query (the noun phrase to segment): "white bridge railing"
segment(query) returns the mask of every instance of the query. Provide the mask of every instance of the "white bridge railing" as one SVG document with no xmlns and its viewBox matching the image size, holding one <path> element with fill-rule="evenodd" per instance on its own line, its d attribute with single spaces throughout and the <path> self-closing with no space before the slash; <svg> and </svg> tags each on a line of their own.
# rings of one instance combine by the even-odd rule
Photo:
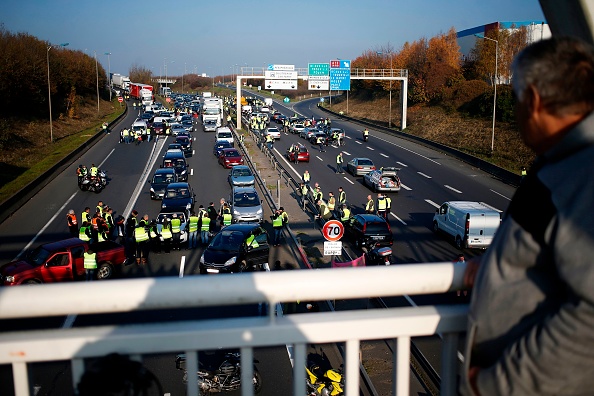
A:
<svg viewBox="0 0 594 396">
<path fill-rule="evenodd" d="M 0 333 L 0 364 L 11 364 L 16 396 L 32 395 L 27 366 L 32 363 L 65 360 L 71 361 L 74 390 L 84 371 L 84 359 L 106 355 L 113 352 L 133 356 L 157 353 L 186 353 L 188 372 L 195 372 L 197 367 L 197 351 L 221 348 L 237 348 L 241 349 L 242 383 L 251 383 L 253 348 L 292 344 L 294 352 L 294 378 L 305 378 L 306 349 L 308 344 L 345 342 L 346 396 L 357 395 L 359 391 L 359 360 L 360 340 L 397 339 L 397 347 L 394 358 L 396 377 L 393 394 L 409 396 L 409 377 L 410 337 L 438 334 L 443 335 L 441 386 L 441 395 L 455 394 L 455 377 L 457 369 L 457 334 L 466 330 L 467 306 L 432 306 L 328 312 L 277 316 L 274 308 L 281 302 L 312 301 L 437 293 L 443 293 L 461 288 L 464 266 L 451 263 L 435 263 L 383 267 L 324 269 L 309 271 L 283 271 L 214 276 L 191 276 L 183 278 L 157 278 L 6 288 L 0 288 L 0 319 L 45 317 L 50 316 L 120 312 L 205 306 L 218 306 L 263 303 L 270 307 L 268 316 L 257 317 L 79 328 L 6 332 Z M 305 380 L 294 382 L 294 395 L 306 395 Z M 198 395 L 196 380 L 187 382 L 188 395 Z M 242 396 L 252 395 L 252 387 L 242 386 Z"/>
</svg>

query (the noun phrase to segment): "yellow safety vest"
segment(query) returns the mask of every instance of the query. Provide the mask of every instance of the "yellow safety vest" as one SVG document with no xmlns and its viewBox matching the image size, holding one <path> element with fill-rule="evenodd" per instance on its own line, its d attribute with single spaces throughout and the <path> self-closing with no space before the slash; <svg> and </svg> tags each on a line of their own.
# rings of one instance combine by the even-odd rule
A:
<svg viewBox="0 0 594 396">
<path fill-rule="evenodd" d="M 181 231 L 181 222 L 179 218 L 175 218 L 171 220 L 171 232 L 174 233 L 180 233 Z"/>
<path fill-rule="evenodd" d="M 171 239 L 172 239 L 172 234 L 171 230 L 167 227 L 163 227 L 161 231 L 161 235 L 164 240 Z"/>
<path fill-rule="evenodd" d="M 347 203 L 346 202 L 346 193 L 343 191 L 341 191 L 339 195 L 339 204 Z"/>
<path fill-rule="evenodd" d="M 350 217 L 351 213 L 349 209 L 347 208 L 346 207 L 343 211 L 343 216 L 342 214 L 341 220 L 342 222 L 347 221 Z"/>
<path fill-rule="evenodd" d="M 385 198 L 381 198 L 383 199 L 378 199 L 378 211 L 385 211 L 387 206 Z"/>
<path fill-rule="evenodd" d="M 83 240 L 84 241 L 88 241 L 91 239 L 87 236 L 86 231 L 87 227 L 84 227 L 84 226 L 80 228 L 79 233 L 79 239 Z"/>
<path fill-rule="evenodd" d="M 310 175 L 309 173 L 305 173 L 304 172 L 303 177 L 304 182 L 309 182 L 310 180 Z"/>
<path fill-rule="evenodd" d="M 302 188 L 301 192 L 302 194 L 302 196 L 307 196 L 308 190 L 307 186 L 304 185 Z"/>
<path fill-rule="evenodd" d="M 273 220 L 273 228 L 283 227 L 283 220 L 281 215 L 277 215 Z"/>
<path fill-rule="evenodd" d="M 391 198 L 387 197 L 385 198 L 386 202 L 386 208 L 389 209 L 391 208 L 391 200 L 392 202 Z"/>
<path fill-rule="evenodd" d="M 224 213 L 223 216 L 223 225 L 228 226 L 226 225 L 230 225 L 232 221 L 232 215 L 229 213 Z"/>
<path fill-rule="evenodd" d="M 246 241 L 246 244 L 248 247 L 257 248 L 259 247 L 259 245 L 254 236 L 255 235 L 250 235 Z"/>
<path fill-rule="evenodd" d="M 134 234 L 136 242 L 142 242 L 147 241 L 149 240 L 149 236 L 144 226 L 135 227 Z"/>
<path fill-rule="evenodd" d="M 329 210 L 334 210 L 335 208 L 335 197 L 330 197 L 328 201 L 328 206 Z"/>
<path fill-rule="evenodd" d="M 97 269 L 96 253 L 88 254 L 90 253 L 86 252 L 84 254 L 84 268 L 87 269 Z"/>
<path fill-rule="evenodd" d="M 366 206 L 365 210 L 369 212 L 374 210 L 374 204 L 373 200 L 369 200 L 366 205 Z"/>
<path fill-rule="evenodd" d="M 198 230 L 198 224 L 199 218 L 196 216 L 190 216 L 189 221 L 189 232 L 193 232 Z"/>
<path fill-rule="evenodd" d="M 202 217 L 201 231 L 209 231 L 209 225 L 211 220 L 209 217 L 205 216 Z"/>
</svg>

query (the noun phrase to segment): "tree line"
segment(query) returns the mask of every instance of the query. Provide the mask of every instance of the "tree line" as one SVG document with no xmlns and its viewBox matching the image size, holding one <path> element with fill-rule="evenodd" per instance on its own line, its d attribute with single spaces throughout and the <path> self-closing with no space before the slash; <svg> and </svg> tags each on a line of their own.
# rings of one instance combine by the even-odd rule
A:
<svg viewBox="0 0 594 396">
<path fill-rule="evenodd" d="M 72 117 L 76 115 L 76 108 L 86 100 L 97 99 L 97 89 L 102 97 L 109 93 L 106 89 L 107 79 L 106 72 L 94 57 L 79 50 L 73 50 L 41 40 L 26 33 L 13 33 L 0 26 L 0 89 L 0 114 L 5 117 L 49 118 L 48 91 L 48 57 L 52 112 L 56 116 L 63 114 Z"/>
</svg>

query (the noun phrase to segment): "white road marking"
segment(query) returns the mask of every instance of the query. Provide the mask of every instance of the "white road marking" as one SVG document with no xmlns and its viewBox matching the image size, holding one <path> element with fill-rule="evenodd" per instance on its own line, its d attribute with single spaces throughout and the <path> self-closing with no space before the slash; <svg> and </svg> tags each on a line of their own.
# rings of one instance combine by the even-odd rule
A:
<svg viewBox="0 0 594 396">
<path fill-rule="evenodd" d="M 401 183 L 401 188 L 405 188 L 404 189 L 409 191 L 413 190 L 409 187 Z"/>
<path fill-rule="evenodd" d="M 418 174 L 426 178 L 431 179 L 432 177 L 425 174 L 421 172 L 417 172 Z"/>
<path fill-rule="evenodd" d="M 462 192 L 448 185 L 445 185 L 443 186 L 457 193 L 461 194 Z"/>
<path fill-rule="evenodd" d="M 503 211 L 496 208 L 484 202 L 478 202 L 485 206 L 494 210 L 500 213 L 504 212 Z"/>
<path fill-rule="evenodd" d="M 389 156 L 382 153 L 380 153 L 380 155 L 386 158 L 389 158 Z"/>
<path fill-rule="evenodd" d="M 404 164 L 405 163 L 399 162 L 397 161 L 396 163 L 404 167 L 408 167 L 408 165 Z"/>
<path fill-rule="evenodd" d="M 407 225 L 407 223 L 405 222 L 393 213 L 391 211 L 390 215 L 397 219 L 399 221 L 404 225 Z"/>
<path fill-rule="evenodd" d="M 319 159 L 319 160 L 323 162 L 323 159 L 318 156 L 315 157 Z"/>
<path fill-rule="evenodd" d="M 273 149 L 284 161 L 289 167 L 297 176 L 300 181 L 302 177 L 302 175 L 298 173 L 296 170 L 282 154 L 275 148 L 273 148 Z"/>
<path fill-rule="evenodd" d="M 348 139 L 352 139 L 352 137 L 348 136 L 345 137 Z"/>
<path fill-rule="evenodd" d="M 372 151 L 374 151 L 374 149 L 368 146 L 366 148 Z"/>
<path fill-rule="evenodd" d="M 362 143 L 358 141 L 355 142 L 360 145 L 362 144 Z"/>
<path fill-rule="evenodd" d="M 190 169 L 190 176 L 193 176 L 193 169 L 194 168 Z"/>
<path fill-rule="evenodd" d="M 425 201 L 436 208 L 438 208 L 441 206 L 432 201 L 427 199 L 425 199 Z"/>
<path fill-rule="evenodd" d="M 185 255 L 181 257 L 180 269 L 179 274 L 179 278 L 183 278 L 184 275 L 185 261 L 186 258 Z"/>
<path fill-rule="evenodd" d="M 438 165 L 442 165 L 440 163 L 436 161 L 421 154 L 409 149 L 386 140 L 378 137 L 374 137 L 377 138 L 379 140 L 383 141 L 392 145 L 400 148 L 404 150 L 419 156 L 434 163 Z"/>
<path fill-rule="evenodd" d="M 506 196 L 503 195 L 499 193 L 498 192 L 491 189 L 490 191 L 491 191 L 496 194 L 510 201 L 512 200 Z"/>
<path fill-rule="evenodd" d="M 350 156 L 352 154 L 348 153 L 350 152 L 342 151 L 344 155 L 345 154 Z"/>
<path fill-rule="evenodd" d="M 345 176 L 344 179 L 348 181 L 350 184 L 354 184 L 354 182 L 350 180 L 350 179 Z"/>
<path fill-rule="evenodd" d="M 192 156 L 196 155 L 195 154 L 195 150 L 192 150 Z"/>
</svg>

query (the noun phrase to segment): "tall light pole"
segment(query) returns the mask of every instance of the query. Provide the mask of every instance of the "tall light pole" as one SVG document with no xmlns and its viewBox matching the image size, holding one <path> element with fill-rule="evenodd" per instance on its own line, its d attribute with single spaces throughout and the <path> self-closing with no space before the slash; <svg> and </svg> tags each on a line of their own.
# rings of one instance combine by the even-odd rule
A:
<svg viewBox="0 0 594 396">
<path fill-rule="evenodd" d="M 495 73 L 493 77 L 494 92 L 493 109 L 492 129 L 491 150 L 491 156 L 494 152 L 494 137 L 495 129 L 496 107 L 497 86 L 498 58 L 498 40 L 492 39 L 488 37 L 480 35 L 475 35 L 476 37 L 494 42 L 496 46 L 495 61 Z"/>
<path fill-rule="evenodd" d="M 110 57 L 111 53 L 110 52 L 106 52 L 103 54 L 108 56 L 108 73 L 109 85 L 110 101 L 111 103 L 112 97 L 112 82 L 110 70 Z"/>
<path fill-rule="evenodd" d="M 53 142 L 53 126 L 52 115 L 51 94 L 50 69 L 49 58 L 49 53 L 51 49 L 54 46 L 50 45 L 47 48 L 47 65 L 48 87 L 48 97 L 49 109 L 50 131 L 50 142 Z M 58 45 L 64 47 L 69 45 L 69 43 L 63 43 Z"/>
<path fill-rule="evenodd" d="M 392 60 L 391 51 L 389 51 L 385 54 L 390 57 L 390 77 L 389 84 L 390 84 L 389 91 L 389 128 L 391 128 L 391 120 L 392 100 L 392 76 L 393 78 Z M 379 55 L 384 55 L 384 53 L 382 52 L 375 52 Z"/>
<path fill-rule="evenodd" d="M 96 51 L 94 51 L 94 55 L 96 66 L 96 82 L 97 100 L 97 107 L 98 113 L 100 112 L 100 108 L 99 89 L 98 68 L 98 63 L 97 58 Z"/>
</svg>

